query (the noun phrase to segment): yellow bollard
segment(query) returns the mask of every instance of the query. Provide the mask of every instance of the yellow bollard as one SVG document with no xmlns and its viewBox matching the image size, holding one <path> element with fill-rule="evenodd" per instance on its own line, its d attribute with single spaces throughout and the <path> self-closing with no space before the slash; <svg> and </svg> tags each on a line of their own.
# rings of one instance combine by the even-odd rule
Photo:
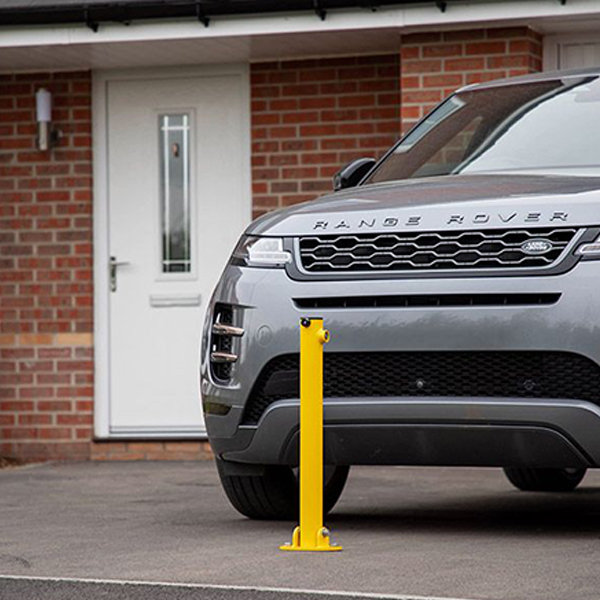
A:
<svg viewBox="0 0 600 600">
<path fill-rule="evenodd" d="M 294 529 L 292 543 L 281 546 L 281 550 L 296 551 L 340 551 L 342 547 L 330 544 L 329 532 L 323 525 L 323 489 L 324 485 L 323 462 L 323 345 L 329 341 L 329 332 L 323 328 L 323 320 L 319 318 L 303 318 L 301 321 L 300 350 L 300 525 Z"/>
</svg>

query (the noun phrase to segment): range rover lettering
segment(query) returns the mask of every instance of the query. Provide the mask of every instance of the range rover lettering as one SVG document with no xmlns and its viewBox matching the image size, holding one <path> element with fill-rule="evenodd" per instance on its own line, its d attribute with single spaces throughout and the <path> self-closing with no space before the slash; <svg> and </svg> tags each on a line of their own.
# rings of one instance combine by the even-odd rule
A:
<svg viewBox="0 0 600 600">
<path fill-rule="evenodd" d="M 588 468 L 600 467 L 600 72 L 588 70 L 528 76 L 467 87 L 454 93 L 413 128 L 379 161 L 365 157 L 350 164 L 335 175 L 335 192 L 311 202 L 267 214 L 250 225 L 234 251 L 211 300 L 203 335 L 201 391 L 208 430 L 224 489 L 233 505 L 250 518 L 295 518 L 298 503 L 297 484 L 299 409 L 299 321 L 302 316 L 322 317 L 332 336 L 324 356 L 325 511 L 339 499 L 351 465 L 502 466 L 511 482 L 522 490 L 567 491 L 576 488 Z"/>
</svg>

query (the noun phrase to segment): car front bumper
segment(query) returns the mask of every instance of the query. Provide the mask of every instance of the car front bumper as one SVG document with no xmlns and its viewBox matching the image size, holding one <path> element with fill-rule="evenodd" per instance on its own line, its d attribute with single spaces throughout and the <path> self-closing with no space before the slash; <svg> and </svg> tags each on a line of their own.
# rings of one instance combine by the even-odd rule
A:
<svg viewBox="0 0 600 600">
<path fill-rule="evenodd" d="M 228 266 L 215 291 L 207 319 L 209 324 L 216 302 L 239 306 L 244 335 L 235 341 L 239 361 L 234 365 L 230 382 L 226 386 L 212 379 L 206 348 L 209 327 L 205 327 L 201 383 L 203 401 L 231 407 L 226 415 L 206 414 L 207 429 L 214 451 L 225 460 L 262 464 L 294 464 L 297 459 L 299 399 L 284 399 L 269 406 L 256 426 L 240 424 L 247 397 L 260 371 L 274 357 L 299 352 L 299 319 L 303 316 L 322 316 L 333 337 L 325 352 L 474 351 L 560 351 L 580 354 L 600 365 L 600 262 L 581 262 L 567 273 L 552 276 L 443 279 L 348 281 L 294 281 L 281 269 L 257 269 Z M 325 402 L 325 438 L 327 462 L 338 464 L 437 464 L 513 466 L 526 465 L 538 467 L 600 465 L 600 408 L 591 402 L 570 399 L 461 397 L 403 397 L 327 398 Z M 533 293 L 559 293 L 561 298 L 553 305 L 322 309 L 308 311 L 299 309 L 292 299 L 324 297 L 449 294 L 528 294 Z"/>
</svg>

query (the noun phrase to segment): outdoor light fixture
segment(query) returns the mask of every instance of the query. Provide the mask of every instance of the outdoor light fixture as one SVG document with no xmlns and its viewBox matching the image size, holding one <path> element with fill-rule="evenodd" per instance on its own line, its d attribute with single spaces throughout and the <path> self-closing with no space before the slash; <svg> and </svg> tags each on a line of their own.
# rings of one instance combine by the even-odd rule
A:
<svg viewBox="0 0 600 600">
<path fill-rule="evenodd" d="M 50 92 L 44 88 L 39 88 L 36 94 L 36 113 L 38 128 L 37 146 L 40 151 L 46 151 L 56 144 L 58 137 L 58 131 L 51 131 L 52 109 L 52 97 Z"/>
</svg>

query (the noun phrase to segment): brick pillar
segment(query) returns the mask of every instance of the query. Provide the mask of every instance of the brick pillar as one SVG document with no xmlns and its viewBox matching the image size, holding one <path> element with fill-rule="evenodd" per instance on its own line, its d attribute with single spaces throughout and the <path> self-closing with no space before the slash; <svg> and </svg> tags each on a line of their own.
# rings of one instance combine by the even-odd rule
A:
<svg viewBox="0 0 600 600">
<path fill-rule="evenodd" d="M 410 34 L 402 37 L 401 60 L 401 107 L 402 127 L 404 132 L 450 93 L 463 85 L 542 71 L 542 36 L 527 27 L 495 28 L 445 32 Z"/>
</svg>

